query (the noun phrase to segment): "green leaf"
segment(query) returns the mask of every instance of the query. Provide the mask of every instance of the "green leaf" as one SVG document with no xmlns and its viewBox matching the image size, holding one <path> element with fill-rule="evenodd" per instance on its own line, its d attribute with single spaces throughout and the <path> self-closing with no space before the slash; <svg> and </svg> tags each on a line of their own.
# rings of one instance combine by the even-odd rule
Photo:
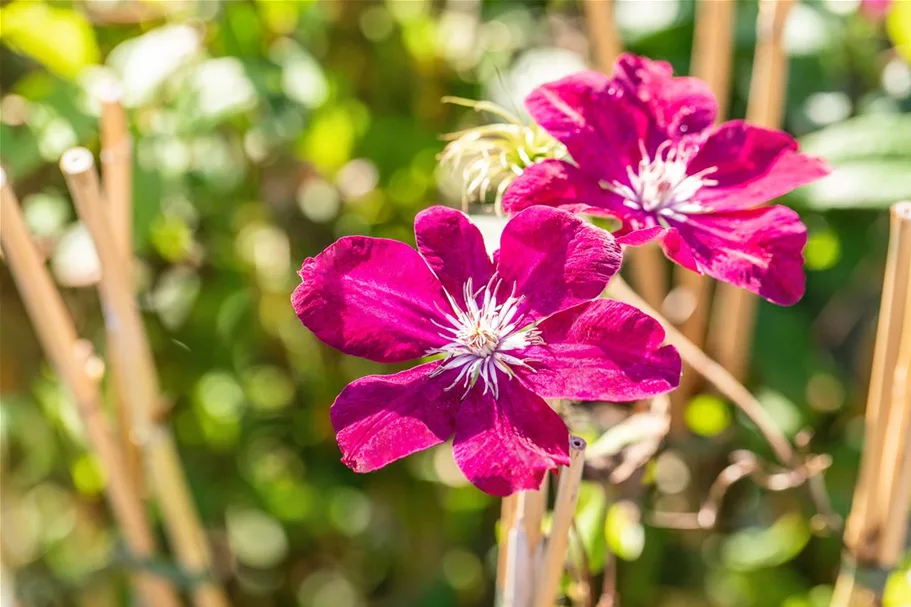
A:
<svg viewBox="0 0 911 607">
<path fill-rule="evenodd" d="M 29 56 L 63 78 L 74 79 L 84 67 L 98 63 L 100 54 L 92 26 L 82 14 L 71 10 L 29 0 L 18 0 L 0 10 L 0 40 L 18 52 Z"/>
<path fill-rule="evenodd" d="M 891 157 L 900 158 L 911 158 L 911 115 L 891 114 L 870 114 L 849 119 L 820 130 L 801 138 L 801 151 L 821 157 L 834 164 L 850 160 Z"/>
<path fill-rule="evenodd" d="M 607 514 L 604 531 L 605 539 L 610 550 L 620 558 L 627 561 L 635 561 L 642 553 L 645 542 L 645 530 L 643 525 L 641 512 L 638 506 L 630 501 L 621 501 L 611 505 Z"/>
<path fill-rule="evenodd" d="M 721 548 L 721 558 L 726 567 L 735 571 L 753 571 L 769 567 L 774 567 L 791 561 L 804 549 L 810 538 L 809 527 L 801 515 L 792 513 L 784 515 L 768 527 L 754 527 L 735 532 L 724 539 Z"/>
<path fill-rule="evenodd" d="M 797 204 L 815 210 L 858 208 L 884 208 L 899 200 L 911 197 L 911 139 L 911 115 L 876 114 L 856 117 L 834 125 L 802 138 L 800 150 L 824 159 L 832 165 L 832 174 L 795 192 L 791 199 Z"/>
<path fill-rule="evenodd" d="M 886 157 L 851 160 L 833 164 L 833 173 L 821 180 L 803 188 L 795 194 L 796 202 L 810 209 L 819 210 L 861 208 L 885 208 L 898 201 L 911 198 L 911 155 L 905 158 L 890 158 Z"/>
<path fill-rule="evenodd" d="M 607 506 L 607 501 L 603 486 L 593 483 L 583 482 L 581 486 L 575 521 L 578 532 L 587 555 L 590 569 L 593 574 L 599 571 L 603 568 L 605 554 L 605 543 L 603 539 L 603 523 Z"/>
</svg>

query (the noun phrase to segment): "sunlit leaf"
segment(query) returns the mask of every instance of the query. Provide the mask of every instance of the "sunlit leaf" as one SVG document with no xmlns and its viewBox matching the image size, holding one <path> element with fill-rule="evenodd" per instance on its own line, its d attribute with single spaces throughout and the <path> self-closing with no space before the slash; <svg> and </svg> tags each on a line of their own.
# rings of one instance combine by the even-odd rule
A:
<svg viewBox="0 0 911 607">
<path fill-rule="evenodd" d="M 889 35 L 898 52 L 903 56 L 906 61 L 911 62 L 911 3 L 897 0 L 891 3 L 890 11 L 886 19 L 886 28 Z"/>
<path fill-rule="evenodd" d="M 576 513 L 575 523 L 588 559 L 589 567 L 594 574 L 603 567 L 605 555 L 605 546 L 602 523 L 604 519 L 607 506 L 604 488 L 598 484 L 585 482 L 580 486 L 579 500 Z"/>
<path fill-rule="evenodd" d="M 911 181 L 907 177 L 911 172 L 911 115 L 876 114 L 863 116 L 844 121 L 802 138 L 801 151 L 821 157 L 832 165 L 832 174 L 797 191 L 794 196 L 796 201 L 814 209 L 885 207 L 897 201 L 911 196 Z"/>
<path fill-rule="evenodd" d="M 607 514 L 604 531 L 606 542 L 611 551 L 619 557 L 628 561 L 636 560 L 642 553 L 645 542 L 645 530 L 641 520 L 642 514 L 638 506 L 632 502 L 622 501 L 611 505 Z"/>
<path fill-rule="evenodd" d="M 793 559 L 803 550 L 810 538 L 809 526 L 801 515 L 794 513 L 784 515 L 768 527 L 755 527 L 736 532 L 724 539 L 721 551 L 722 562 L 729 568 L 738 571 L 749 571 L 783 564 Z"/>
<path fill-rule="evenodd" d="M 150 31 L 140 36 L 126 40 L 112 50 L 107 59 L 107 63 L 117 71 L 124 89 L 124 103 L 129 106 L 135 106 L 149 101 L 159 88 L 182 66 L 200 51 L 200 41 L 198 31 L 187 25 L 168 25 Z"/>
<path fill-rule="evenodd" d="M 696 434 L 709 437 L 718 435 L 730 426 L 732 416 L 725 402 L 716 396 L 708 395 L 698 395 L 688 403 L 685 413 L 685 419 L 688 427 Z"/>
<path fill-rule="evenodd" d="M 907 560 L 903 566 L 896 569 L 890 576 L 886 585 L 883 597 L 883 603 L 884 607 L 906 607 L 911 604 L 911 560 Z"/>
<path fill-rule="evenodd" d="M 799 195 L 809 208 L 820 210 L 854 208 L 885 208 L 898 201 L 911 197 L 911 156 L 902 159 L 896 158 L 869 158 L 833 163 L 833 173 L 819 181 L 803 188 Z"/>
<path fill-rule="evenodd" d="M 0 9 L 0 40 L 15 50 L 31 57 L 61 77 L 73 79 L 87 66 L 98 63 L 100 55 L 94 32 L 90 23 L 81 13 L 65 8 L 31 0 L 19 0 Z"/>
</svg>

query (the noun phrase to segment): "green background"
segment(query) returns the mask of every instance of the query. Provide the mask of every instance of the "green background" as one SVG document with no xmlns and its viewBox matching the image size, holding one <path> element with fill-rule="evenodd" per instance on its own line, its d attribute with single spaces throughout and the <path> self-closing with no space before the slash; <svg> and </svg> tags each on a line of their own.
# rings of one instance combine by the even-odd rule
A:
<svg viewBox="0 0 911 607">
<path fill-rule="evenodd" d="M 339 355 L 301 328 L 288 302 L 300 262 L 345 234 L 366 234 L 410 241 L 414 213 L 433 203 L 458 204 L 459 181 L 437 167 L 441 134 L 483 123 L 486 117 L 439 101 L 445 95 L 493 99 L 511 108 L 532 85 L 584 66 L 588 52 L 580 5 L 573 1 L 407 0 L 330 2 L 186 0 L 51 2 L 22 0 L 0 3 L 0 155 L 82 335 L 103 352 L 103 325 L 95 289 L 93 251 L 78 222 L 56 164 L 62 151 L 78 143 L 98 151 L 96 87 L 112 74 L 123 80 L 135 144 L 135 231 L 140 299 L 189 480 L 235 605 L 329 607 L 491 605 L 497 502 L 465 483 L 444 446 L 361 476 L 341 465 L 328 415 L 329 405 L 346 382 L 391 368 Z M 811 449 L 835 458 L 827 479 L 836 510 L 847 514 L 863 437 L 862 415 L 888 230 L 887 205 L 911 194 L 911 70 L 891 47 L 911 40 L 911 2 L 898 0 L 886 24 L 863 17 L 848 0 L 803 1 L 794 9 L 786 38 L 790 57 L 786 128 L 837 169 L 835 177 L 786 197 L 809 225 L 807 296 L 794 308 L 760 307 L 750 386 L 789 435 L 812 428 Z M 596 582 L 606 548 L 620 555 L 619 588 L 624 607 L 825 607 L 840 562 L 840 539 L 811 534 L 812 511 L 802 490 L 769 495 L 745 483 L 731 492 L 715 532 L 676 532 L 642 525 L 635 510 L 607 506 L 623 495 L 636 495 L 646 508 L 694 509 L 734 448 L 749 448 L 770 456 L 759 435 L 724 401 L 707 394 L 694 399 L 687 417 L 694 434 L 647 467 L 643 489 L 584 486 L 578 522 Z M 0 468 L 3 580 L 27 606 L 126 604 L 125 570 L 150 565 L 182 584 L 190 583 L 170 561 L 136 565 L 126 557 L 101 496 L 103 480 L 85 445 L 73 404 L 43 358 L 7 268 L 3 264 L 0 336 Z M 624 44 L 634 52 L 671 61 L 678 73 L 687 73 L 693 32 L 692 1 L 617 2 Z M 744 115 L 755 36 L 756 3 L 738 1 L 730 116 Z M 911 604 L 911 574 L 900 572 L 890 582 L 887 605 Z M 595 418 L 605 405 L 583 405 L 579 418 Z"/>
</svg>

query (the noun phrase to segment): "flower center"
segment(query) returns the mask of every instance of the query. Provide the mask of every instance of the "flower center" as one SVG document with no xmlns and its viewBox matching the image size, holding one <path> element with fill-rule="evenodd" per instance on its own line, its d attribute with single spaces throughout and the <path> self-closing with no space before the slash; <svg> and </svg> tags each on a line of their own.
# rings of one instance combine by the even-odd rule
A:
<svg viewBox="0 0 911 607">
<path fill-rule="evenodd" d="M 648 155 L 644 142 L 640 141 L 641 158 L 636 171 L 631 166 L 627 166 L 628 185 L 615 180 L 610 184 L 604 184 L 606 188 L 624 197 L 626 206 L 647 212 L 655 212 L 661 215 L 672 216 L 701 211 L 701 207 L 691 200 L 704 185 L 716 185 L 717 181 L 705 177 L 716 171 L 718 167 L 711 167 L 694 174 L 687 174 L 689 160 L 697 148 L 674 147 L 672 141 L 668 140 L 658 146 L 653 159 Z"/>
<path fill-rule="evenodd" d="M 503 281 L 495 276 L 483 287 L 475 292 L 470 278 L 463 287 L 463 302 L 462 306 L 447 292 L 452 312 L 440 310 L 447 322 L 443 324 L 433 321 L 441 330 L 440 335 L 448 341 L 443 347 L 430 350 L 427 354 L 446 354 L 445 358 L 431 376 L 438 375 L 446 370 L 459 369 L 459 373 L 447 390 L 461 383 L 465 388 L 463 399 L 479 379 L 483 382 L 485 395 L 490 389 L 496 398 L 498 394 L 498 377 L 501 372 L 510 378 L 514 375 L 513 367 L 522 367 L 534 371 L 520 352 L 529 346 L 543 343 L 539 332 L 533 324 L 526 321 L 519 308 L 523 298 L 515 296 L 515 285 L 509 296 L 501 299 L 500 289 Z"/>
</svg>

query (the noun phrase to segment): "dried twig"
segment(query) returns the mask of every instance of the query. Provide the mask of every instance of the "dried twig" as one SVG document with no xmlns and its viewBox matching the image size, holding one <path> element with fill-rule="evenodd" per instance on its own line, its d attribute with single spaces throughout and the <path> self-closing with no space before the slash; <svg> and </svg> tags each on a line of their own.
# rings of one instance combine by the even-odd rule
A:
<svg viewBox="0 0 911 607">
<path fill-rule="evenodd" d="M 91 153 L 83 148 L 73 148 L 63 155 L 60 164 L 79 214 L 92 236 L 102 269 L 102 279 L 99 286 L 104 304 L 106 326 L 112 328 L 117 353 L 123 357 L 122 367 L 130 370 L 129 395 L 141 445 L 162 511 L 166 528 L 179 561 L 188 574 L 195 576 L 211 576 L 211 557 L 202 525 L 195 510 L 173 439 L 167 426 L 161 422 L 165 414 L 153 357 L 126 270 L 121 250 L 114 239 L 108 218 L 104 211 L 100 187 Z M 194 588 L 193 597 L 198 607 L 226 607 L 229 601 L 212 577 L 207 577 Z"/>
<path fill-rule="evenodd" d="M 619 299 L 637 307 L 656 318 L 665 328 L 667 341 L 676 347 L 681 356 L 693 369 L 704 377 L 718 389 L 720 393 L 729 399 L 753 422 L 769 444 L 776 456 L 784 466 L 796 469 L 801 466 L 801 459 L 787 438 L 763 406 L 733 375 L 717 362 L 710 358 L 652 308 L 621 279 L 614 277 L 608 291 Z M 827 493 L 822 478 L 818 475 L 812 475 L 807 478 L 808 490 L 816 508 L 823 520 L 823 528 L 838 529 L 841 524 L 839 517 L 830 507 Z"/>
<path fill-rule="evenodd" d="M 97 387 L 85 371 L 85 357 L 79 355 L 76 329 L 60 295 L 31 240 L 17 201 L 4 173 L 0 168 L 0 203 L 2 210 L 0 237 L 9 266 L 46 355 L 75 399 L 87 438 L 105 473 L 105 493 L 116 521 L 132 554 L 141 561 L 154 558 L 155 544 L 144 506 L 123 464 L 123 454 L 106 424 Z M 144 597 L 149 606 L 178 606 L 179 601 L 175 592 L 168 582 L 149 573 L 137 573 L 134 577 L 138 596 Z"/>
<path fill-rule="evenodd" d="M 831 458 L 826 455 L 812 456 L 796 468 L 769 472 L 756 454 L 744 449 L 731 454 L 732 463 L 717 476 L 710 488 L 706 500 L 696 513 L 684 513 L 656 511 L 652 513 L 650 523 L 655 526 L 679 529 L 699 529 L 706 530 L 714 528 L 724 499 L 729 489 L 740 480 L 749 477 L 760 487 L 769 491 L 778 492 L 797 488 L 807 483 L 810 478 L 820 476 L 831 464 Z"/>
</svg>

